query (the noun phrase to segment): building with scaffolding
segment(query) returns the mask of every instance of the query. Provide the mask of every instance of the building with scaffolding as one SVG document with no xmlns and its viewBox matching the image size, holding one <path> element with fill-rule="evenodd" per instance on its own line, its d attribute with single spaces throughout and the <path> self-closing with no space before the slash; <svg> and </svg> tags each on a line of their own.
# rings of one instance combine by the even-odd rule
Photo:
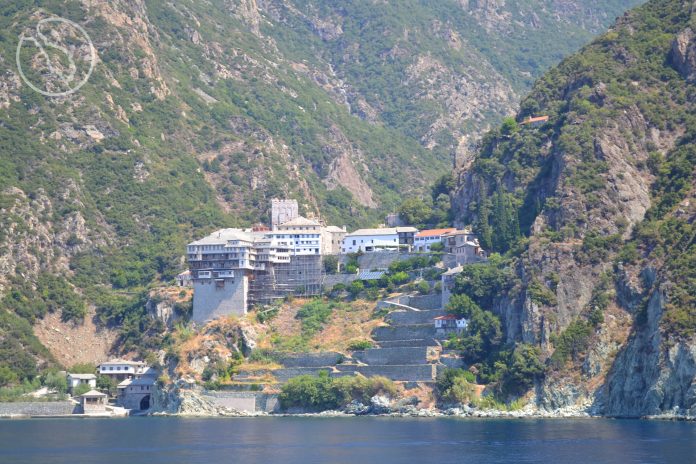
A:
<svg viewBox="0 0 696 464">
<path fill-rule="evenodd" d="M 221 316 L 246 314 L 249 307 L 255 304 L 267 304 L 291 294 L 302 296 L 312 296 L 321 294 L 322 278 L 321 227 L 318 222 L 298 216 L 275 227 L 271 230 L 261 228 L 247 229 L 223 229 L 187 245 L 187 256 L 194 288 L 193 307 L 193 320 L 201 324 Z"/>
</svg>

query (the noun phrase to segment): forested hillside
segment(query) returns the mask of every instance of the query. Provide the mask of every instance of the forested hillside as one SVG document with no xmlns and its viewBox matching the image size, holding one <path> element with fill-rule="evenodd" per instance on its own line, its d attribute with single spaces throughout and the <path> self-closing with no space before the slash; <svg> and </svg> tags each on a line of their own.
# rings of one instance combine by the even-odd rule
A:
<svg viewBox="0 0 696 464">
<path fill-rule="evenodd" d="M 118 349 L 147 348 L 144 339 L 156 344 L 163 328 L 146 316 L 144 293 L 148 286 L 169 281 L 182 267 L 182 246 L 191 238 L 216 227 L 250 224 L 266 218 L 270 199 L 275 196 L 299 198 L 304 213 L 320 214 L 330 222 L 352 226 L 376 224 L 407 195 L 418 195 L 450 167 L 453 152 L 463 153 L 480 132 L 509 113 L 534 77 L 609 24 L 616 15 L 637 1 L 553 1 L 331 2 L 228 0 L 163 2 L 152 0 L 81 1 L 21 0 L 0 5 L 0 358 L 19 380 L 31 377 L 52 356 L 32 334 L 32 325 L 49 313 L 78 324 L 86 317 L 100 326 L 118 327 Z M 40 21 L 58 15 L 82 25 L 93 41 L 97 64 L 83 87 L 68 96 L 47 97 L 32 90 L 21 76 L 14 57 L 22 34 L 32 34 Z M 47 76 L 39 56 L 25 46 L 17 57 L 32 80 Z M 78 55 L 87 56 L 89 48 L 60 36 L 58 28 L 50 36 Z M 53 48 L 57 65 L 69 69 L 58 48 Z M 77 350 L 81 340 L 63 341 Z"/>
<path fill-rule="evenodd" d="M 696 177 L 696 3 L 691 0 L 654 0 L 624 15 L 611 30 L 543 76 L 522 103 L 520 113 L 486 136 L 477 157 L 461 171 L 454 205 L 460 222 L 475 224 L 485 246 L 505 255 L 483 272 L 460 282 L 460 290 L 501 319 L 507 342 L 522 342 L 539 347 L 546 364 L 545 379 L 537 384 L 537 401 L 549 410 L 570 405 L 590 405 L 596 412 L 615 415 L 696 414 L 696 383 L 696 233 L 694 229 Z M 523 125 L 528 116 L 549 115 L 549 121 L 541 126 Z"/>
</svg>

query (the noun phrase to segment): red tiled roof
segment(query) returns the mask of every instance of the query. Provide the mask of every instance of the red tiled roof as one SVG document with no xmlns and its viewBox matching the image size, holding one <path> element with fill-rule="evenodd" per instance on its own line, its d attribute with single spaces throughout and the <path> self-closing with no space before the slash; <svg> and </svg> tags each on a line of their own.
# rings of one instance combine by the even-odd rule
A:
<svg viewBox="0 0 696 464">
<path fill-rule="evenodd" d="M 445 228 L 443 229 L 439 229 L 423 230 L 417 233 L 415 237 L 427 237 L 438 236 L 456 231 L 456 228 Z"/>
<path fill-rule="evenodd" d="M 455 315 L 449 314 L 450 315 L 438 316 L 440 317 L 435 317 L 434 320 L 455 320 L 459 319 L 459 317 Z"/>
<path fill-rule="evenodd" d="M 531 117 L 521 123 L 522 125 L 537 122 L 545 122 L 549 120 L 549 116 L 541 116 L 537 117 Z"/>
</svg>

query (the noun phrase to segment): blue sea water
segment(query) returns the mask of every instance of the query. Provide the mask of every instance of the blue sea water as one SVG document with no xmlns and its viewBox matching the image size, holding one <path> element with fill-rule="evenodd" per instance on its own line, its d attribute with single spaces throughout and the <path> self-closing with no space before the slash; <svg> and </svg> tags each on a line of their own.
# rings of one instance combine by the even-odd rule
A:
<svg viewBox="0 0 696 464">
<path fill-rule="evenodd" d="M 96 463 L 100 464 L 191 463 L 309 464 L 313 463 L 362 464 L 451 463 L 557 463 L 561 464 L 642 463 L 696 463 L 696 423 L 598 419 L 576 420 L 555 419 L 537 420 L 484 420 L 444 418 L 430 419 L 412 419 L 373 417 L 353 418 L 312 418 L 290 417 L 200 419 L 186 418 L 151 418 L 117 419 L 40 419 L 0 421 L 0 463 Z"/>
</svg>

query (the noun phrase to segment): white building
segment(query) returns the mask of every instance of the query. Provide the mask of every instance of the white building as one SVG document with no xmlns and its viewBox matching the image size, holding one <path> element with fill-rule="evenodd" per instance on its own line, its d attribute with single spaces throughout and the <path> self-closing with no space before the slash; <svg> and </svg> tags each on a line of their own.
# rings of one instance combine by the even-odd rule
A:
<svg viewBox="0 0 696 464">
<path fill-rule="evenodd" d="M 121 360 L 112 360 L 100 364 L 98 367 L 99 374 L 108 376 L 118 380 L 124 380 L 128 378 L 136 378 L 141 376 L 150 374 L 152 369 L 145 362 Z"/>
<path fill-rule="evenodd" d="M 265 234 L 263 238 L 270 238 L 280 247 L 287 249 L 291 255 L 319 255 L 321 252 L 321 225 L 316 221 L 299 216 L 294 219 L 278 225 L 277 229 Z"/>
<path fill-rule="evenodd" d="M 468 325 L 468 321 L 463 317 L 451 314 L 441 316 L 434 318 L 434 325 L 438 336 L 446 335 L 450 333 L 460 333 L 464 331 Z"/>
<path fill-rule="evenodd" d="M 414 250 L 418 252 L 430 252 L 430 246 L 435 243 L 442 243 L 444 234 L 452 233 L 457 230 L 454 228 L 446 228 L 442 229 L 433 229 L 420 231 L 415 235 L 414 242 Z"/>
<path fill-rule="evenodd" d="M 360 229 L 345 235 L 342 243 L 341 250 L 342 254 L 351 253 L 355 253 L 359 251 L 367 252 L 384 251 L 395 251 L 399 249 L 399 236 L 396 228 L 380 228 L 376 229 Z"/>
<path fill-rule="evenodd" d="M 68 373 L 67 376 L 68 391 L 73 392 L 75 388 L 81 385 L 88 385 L 92 389 L 96 388 L 96 374 L 84 374 Z"/>
</svg>

